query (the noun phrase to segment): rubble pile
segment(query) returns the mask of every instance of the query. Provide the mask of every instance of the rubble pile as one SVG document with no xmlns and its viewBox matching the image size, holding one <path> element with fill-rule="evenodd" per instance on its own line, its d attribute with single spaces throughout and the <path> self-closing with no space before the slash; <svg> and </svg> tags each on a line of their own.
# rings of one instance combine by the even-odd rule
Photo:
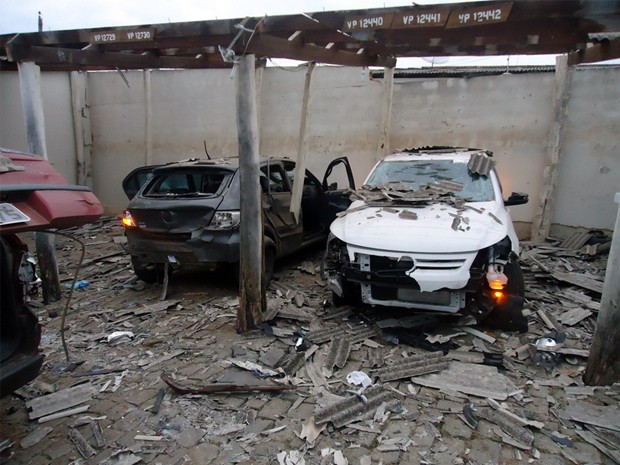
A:
<svg viewBox="0 0 620 465">
<path fill-rule="evenodd" d="M 88 252 L 68 315 L 65 333 L 70 357 L 67 361 L 60 340 L 60 312 L 65 302 L 45 306 L 35 301 L 44 329 L 42 348 L 47 356 L 42 374 L 32 383 L 0 401 L 3 461 L 18 464 L 180 464 L 189 463 L 278 464 L 553 464 L 620 463 L 620 386 L 584 387 L 582 378 L 596 321 L 605 266 L 604 246 L 586 250 L 588 240 L 564 247 L 558 240 L 536 247 L 525 243 L 522 259 L 526 281 L 526 309 L 531 329 L 524 334 L 490 331 L 466 321 L 419 316 L 385 315 L 349 307 L 332 308 L 327 290 L 318 273 L 321 251 L 309 251 L 282 264 L 268 290 L 268 311 L 264 322 L 251 332 L 240 336 L 234 329 L 239 304 L 235 279 L 227 274 L 183 273 L 171 277 L 167 300 L 160 300 L 161 287 L 136 281 L 123 246 L 122 228 L 109 218 L 71 232 L 86 244 Z M 58 238 L 63 283 L 70 285 L 79 252 L 70 240 Z"/>
</svg>

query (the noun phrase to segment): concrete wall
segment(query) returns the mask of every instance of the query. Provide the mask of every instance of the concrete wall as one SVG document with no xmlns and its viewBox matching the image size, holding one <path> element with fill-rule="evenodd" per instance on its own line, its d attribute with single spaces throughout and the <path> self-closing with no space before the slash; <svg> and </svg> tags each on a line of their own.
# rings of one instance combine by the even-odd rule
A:
<svg viewBox="0 0 620 465">
<path fill-rule="evenodd" d="M 93 188 L 110 211 L 119 211 L 127 204 L 119 183 L 128 172 L 141 165 L 204 156 L 203 140 L 212 156 L 237 156 L 234 74 L 229 70 L 189 70 L 177 71 L 124 72 L 128 86 L 118 72 L 100 72 L 87 75 L 93 143 Z M 552 116 L 553 72 L 479 77 L 395 79 L 390 140 L 391 150 L 428 145 L 458 145 L 485 148 L 494 151 L 505 192 L 522 191 L 530 193 L 531 204 L 512 208 L 513 220 L 531 223 L 542 186 L 548 134 Z M 620 131 L 620 78 L 620 66 L 576 71 L 573 82 L 557 194 L 556 212 L 552 222 L 566 225 L 611 229 L 615 215 L 613 196 L 620 188 L 620 159 L 617 142 Z M 309 149 L 309 168 L 320 178 L 330 160 L 344 154 L 351 160 L 358 186 L 375 162 L 383 102 L 383 81 L 369 78 L 368 72 L 359 68 L 316 67 L 312 80 Z M 260 140 L 261 154 L 295 158 L 306 67 L 289 69 L 265 68 L 259 90 Z M 43 87 L 50 158 L 63 174 L 75 178 L 72 122 L 68 73 L 44 73 Z M 26 149 L 16 73 L 0 74 L 0 144 Z"/>
<path fill-rule="evenodd" d="M 41 73 L 41 86 L 44 109 L 45 127 L 48 158 L 55 168 L 71 182 L 76 182 L 76 157 L 73 119 L 71 105 L 70 74 L 62 72 Z M 19 79 L 17 72 L 1 72 L 0 77 L 0 146 L 28 152 L 25 125 L 21 103 Z"/>
</svg>

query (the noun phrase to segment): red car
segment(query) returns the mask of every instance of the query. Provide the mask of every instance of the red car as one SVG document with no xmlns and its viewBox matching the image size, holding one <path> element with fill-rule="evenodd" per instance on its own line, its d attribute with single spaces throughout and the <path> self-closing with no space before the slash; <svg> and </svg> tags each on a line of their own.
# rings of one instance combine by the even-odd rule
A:
<svg viewBox="0 0 620 465">
<path fill-rule="evenodd" d="M 42 365 L 43 355 L 39 353 L 41 329 L 38 319 L 27 304 L 27 297 L 37 279 L 35 272 L 35 261 L 17 234 L 22 232 L 61 229 L 89 223 L 100 217 L 103 212 L 102 206 L 97 198 L 87 187 L 71 185 L 45 160 L 38 156 L 0 148 L 0 277 L 0 301 L 0 397 L 7 395 L 36 377 Z"/>
</svg>

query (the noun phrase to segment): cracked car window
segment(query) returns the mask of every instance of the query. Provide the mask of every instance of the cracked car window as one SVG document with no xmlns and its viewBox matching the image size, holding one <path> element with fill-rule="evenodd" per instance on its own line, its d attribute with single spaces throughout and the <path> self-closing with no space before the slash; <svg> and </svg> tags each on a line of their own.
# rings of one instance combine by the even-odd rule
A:
<svg viewBox="0 0 620 465">
<path fill-rule="evenodd" d="M 447 181 L 455 181 L 463 184 L 462 190 L 451 193 L 456 197 L 475 202 L 492 201 L 495 197 L 492 182 L 490 177 L 470 173 L 466 163 L 455 163 L 451 160 L 427 160 L 413 161 L 408 160 L 404 161 L 385 161 L 377 166 L 366 185 L 371 187 L 395 183 L 408 184 L 412 191 L 418 191 L 421 187 Z"/>
<path fill-rule="evenodd" d="M 220 171 L 205 171 L 201 172 L 177 172 L 162 174 L 155 179 L 144 195 L 149 196 L 190 196 L 194 195 L 207 196 L 215 195 L 219 191 L 228 175 L 228 173 Z"/>
</svg>

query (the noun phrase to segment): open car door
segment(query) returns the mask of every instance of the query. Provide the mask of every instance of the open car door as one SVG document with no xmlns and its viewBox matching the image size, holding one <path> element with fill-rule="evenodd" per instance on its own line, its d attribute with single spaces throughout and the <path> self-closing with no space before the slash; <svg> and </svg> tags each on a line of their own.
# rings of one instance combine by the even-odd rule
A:
<svg viewBox="0 0 620 465">
<path fill-rule="evenodd" d="M 132 200 L 144 184 L 145 184 L 152 178 L 154 169 L 164 165 L 150 165 L 135 169 L 124 178 L 122 182 L 122 186 L 125 193 L 129 200 Z"/>
<path fill-rule="evenodd" d="M 335 219 L 337 214 L 347 209 L 351 202 L 350 197 L 351 191 L 355 190 L 355 183 L 351 167 L 347 157 L 341 157 L 333 160 L 327 167 L 322 183 L 323 191 L 328 204 L 324 211 L 326 224 L 328 225 Z"/>
</svg>

